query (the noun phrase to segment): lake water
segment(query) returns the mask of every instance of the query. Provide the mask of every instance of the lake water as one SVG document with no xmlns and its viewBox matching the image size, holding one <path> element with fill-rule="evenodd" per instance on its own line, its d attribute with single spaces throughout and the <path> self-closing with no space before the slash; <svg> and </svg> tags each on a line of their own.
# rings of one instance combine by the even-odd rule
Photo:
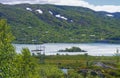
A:
<svg viewBox="0 0 120 78">
<path fill-rule="evenodd" d="M 106 56 L 110 56 L 114 55 L 114 54 L 118 48 L 120 51 L 120 44 L 114 44 L 100 43 L 48 43 L 46 44 L 39 45 L 31 44 L 13 44 L 16 48 L 17 53 L 20 53 L 22 49 L 22 48 L 26 47 L 29 48 L 30 52 L 32 50 L 36 50 L 34 49 L 41 47 L 39 46 L 44 46 L 45 48 L 45 55 L 51 55 L 62 54 L 66 55 L 64 54 L 72 55 L 83 54 L 85 53 L 75 52 L 72 53 L 68 52 L 56 52 L 61 49 L 70 48 L 74 46 L 76 47 L 80 47 L 82 50 L 86 50 L 89 55 L 98 56 L 102 56 L 102 55 Z"/>
</svg>

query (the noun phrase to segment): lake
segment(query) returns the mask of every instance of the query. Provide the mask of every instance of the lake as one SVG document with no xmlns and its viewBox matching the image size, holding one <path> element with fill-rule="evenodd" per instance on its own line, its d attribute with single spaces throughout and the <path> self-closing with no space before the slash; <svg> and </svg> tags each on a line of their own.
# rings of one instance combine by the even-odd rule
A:
<svg viewBox="0 0 120 78">
<path fill-rule="evenodd" d="M 87 51 L 88 54 L 94 56 L 103 56 L 101 55 L 106 56 L 110 56 L 114 55 L 114 54 L 118 48 L 120 51 L 120 44 L 115 44 L 101 43 L 47 43 L 45 44 L 40 44 L 42 45 L 34 44 L 13 44 L 16 48 L 17 53 L 20 53 L 22 49 L 22 48 L 26 47 L 29 48 L 30 52 L 32 50 L 36 50 L 34 49 L 41 47 L 39 46 L 44 46 L 45 48 L 45 55 L 57 55 L 55 54 L 67 55 L 65 54 L 72 55 L 83 54 L 85 53 L 77 52 L 56 52 L 61 49 L 70 48 L 74 46 L 77 47 L 79 47 L 83 50 Z"/>
</svg>

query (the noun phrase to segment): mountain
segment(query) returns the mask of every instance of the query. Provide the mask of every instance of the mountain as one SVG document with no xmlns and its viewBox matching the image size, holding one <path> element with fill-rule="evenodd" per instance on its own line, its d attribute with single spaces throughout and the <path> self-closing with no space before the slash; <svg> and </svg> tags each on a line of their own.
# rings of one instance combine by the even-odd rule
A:
<svg viewBox="0 0 120 78">
<path fill-rule="evenodd" d="M 120 12 L 111 13 L 105 12 L 99 12 L 102 16 L 107 15 L 107 16 L 120 19 Z"/>
<path fill-rule="evenodd" d="M 12 31 L 16 38 L 14 42 L 15 43 L 43 43 L 62 42 L 115 42 L 119 43 L 120 41 L 120 13 L 116 13 L 98 12 L 94 11 L 88 8 L 79 7 L 67 6 L 49 5 L 45 4 L 45 5 L 36 4 L 30 5 L 32 4 L 26 4 L 10 5 L 6 5 L 0 4 L 0 19 L 7 19 L 7 20 L 11 27 Z"/>
</svg>

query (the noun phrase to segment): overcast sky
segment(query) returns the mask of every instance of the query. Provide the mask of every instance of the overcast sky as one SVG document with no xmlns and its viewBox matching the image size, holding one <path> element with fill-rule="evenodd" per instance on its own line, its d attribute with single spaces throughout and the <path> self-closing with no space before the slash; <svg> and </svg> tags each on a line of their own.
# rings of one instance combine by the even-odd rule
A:
<svg viewBox="0 0 120 78">
<path fill-rule="evenodd" d="M 23 3 L 38 4 L 51 4 L 62 5 L 66 5 L 69 6 L 67 5 L 74 6 L 81 6 L 86 7 L 92 9 L 96 11 L 100 11 L 115 12 L 120 12 L 120 0 L 0 0 L 0 3 L 7 4 L 18 4 Z"/>
</svg>

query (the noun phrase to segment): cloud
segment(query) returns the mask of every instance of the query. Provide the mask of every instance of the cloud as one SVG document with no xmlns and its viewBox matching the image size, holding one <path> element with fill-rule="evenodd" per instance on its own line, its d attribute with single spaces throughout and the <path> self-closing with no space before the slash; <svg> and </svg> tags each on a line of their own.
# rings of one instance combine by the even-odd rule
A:
<svg viewBox="0 0 120 78">
<path fill-rule="evenodd" d="M 89 3 L 84 0 L 33 0 L 35 1 L 31 0 L 18 0 L 20 1 L 16 0 L 0 0 L 1 3 L 10 4 L 17 4 L 24 3 L 37 4 L 50 4 L 61 5 L 74 6 L 79 6 L 86 7 L 92 9 L 96 11 L 101 11 L 114 12 L 120 12 L 120 6 L 112 5 L 100 5 L 102 6 L 94 5 Z"/>
<path fill-rule="evenodd" d="M 120 6 L 110 5 L 106 5 L 102 6 L 96 6 L 90 9 L 92 9 L 96 11 L 105 11 L 113 13 L 114 12 L 120 12 Z"/>
</svg>

